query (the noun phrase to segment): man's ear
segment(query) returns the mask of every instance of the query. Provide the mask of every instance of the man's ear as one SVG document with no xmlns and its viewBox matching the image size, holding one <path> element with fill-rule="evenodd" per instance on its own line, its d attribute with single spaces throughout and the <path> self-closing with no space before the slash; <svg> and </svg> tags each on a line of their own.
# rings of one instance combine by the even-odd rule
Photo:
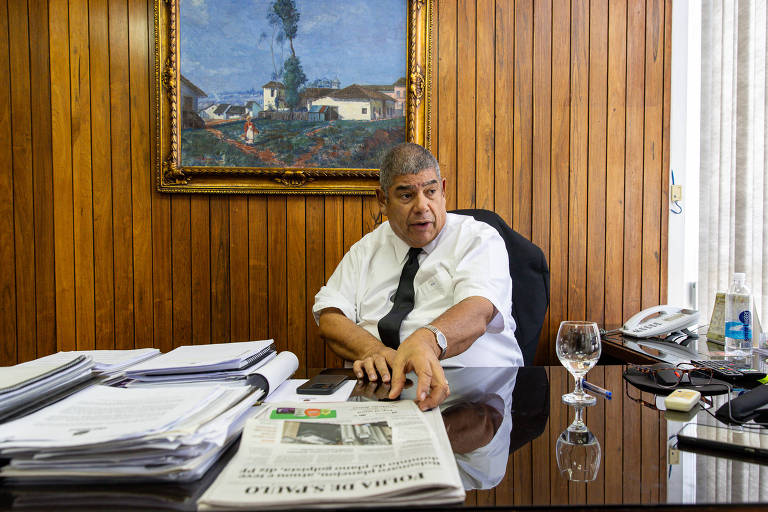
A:
<svg viewBox="0 0 768 512">
<path fill-rule="evenodd" d="M 386 198 L 383 189 L 379 188 L 377 188 L 375 192 L 376 192 L 377 199 L 382 216 L 387 214 L 386 209 Z"/>
<path fill-rule="evenodd" d="M 443 176 L 441 179 L 442 183 L 442 188 L 443 196 L 447 195 L 446 194 L 446 180 Z"/>
</svg>

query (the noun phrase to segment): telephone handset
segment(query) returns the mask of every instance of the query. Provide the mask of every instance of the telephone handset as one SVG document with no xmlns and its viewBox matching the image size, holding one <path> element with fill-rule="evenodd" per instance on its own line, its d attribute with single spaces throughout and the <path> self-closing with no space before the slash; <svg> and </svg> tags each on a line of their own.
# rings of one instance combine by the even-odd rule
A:
<svg viewBox="0 0 768 512">
<path fill-rule="evenodd" d="M 697 324 L 699 317 L 699 312 L 695 310 L 687 309 L 675 306 L 665 305 L 660 305 L 649 308 L 640 312 L 633 316 L 624 324 L 620 330 L 623 334 L 639 338 L 655 337 L 659 335 L 681 330 L 685 328 Z"/>
</svg>

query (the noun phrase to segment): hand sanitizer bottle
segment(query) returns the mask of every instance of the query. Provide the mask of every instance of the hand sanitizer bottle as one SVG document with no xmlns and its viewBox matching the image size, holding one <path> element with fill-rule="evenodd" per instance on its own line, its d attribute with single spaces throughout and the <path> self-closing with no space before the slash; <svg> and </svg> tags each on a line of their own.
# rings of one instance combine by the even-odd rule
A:
<svg viewBox="0 0 768 512">
<path fill-rule="evenodd" d="M 734 273 L 732 284 L 726 295 L 725 308 L 725 356 L 748 357 L 752 355 L 752 300 L 749 288 L 745 285 L 745 273 Z"/>
</svg>

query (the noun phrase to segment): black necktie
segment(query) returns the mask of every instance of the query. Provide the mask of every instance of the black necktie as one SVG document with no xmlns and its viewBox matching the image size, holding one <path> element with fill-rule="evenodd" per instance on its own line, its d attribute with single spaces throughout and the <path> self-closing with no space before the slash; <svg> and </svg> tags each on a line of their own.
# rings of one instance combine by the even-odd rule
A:
<svg viewBox="0 0 768 512">
<path fill-rule="evenodd" d="M 414 290 L 414 279 L 419 267 L 418 256 L 422 250 L 421 248 L 410 248 L 408 254 L 408 259 L 403 268 L 400 278 L 398 287 L 394 297 L 394 304 L 392 308 L 378 323 L 378 329 L 380 336 L 382 342 L 389 347 L 397 350 L 400 342 L 399 335 L 400 326 L 404 318 L 413 310 L 415 293 Z"/>
</svg>

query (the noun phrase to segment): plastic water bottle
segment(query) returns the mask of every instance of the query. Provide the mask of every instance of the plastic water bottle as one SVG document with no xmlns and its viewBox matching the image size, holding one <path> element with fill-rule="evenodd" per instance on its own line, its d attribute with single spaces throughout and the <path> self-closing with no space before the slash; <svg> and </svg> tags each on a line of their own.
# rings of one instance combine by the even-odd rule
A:
<svg viewBox="0 0 768 512">
<path fill-rule="evenodd" d="M 732 284 L 726 295 L 725 308 L 725 355 L 742 357 L 751 356 L 752 352 L 752 299 L 749 288 L 745 285 L 745 273 L 734 273 Z"/>
</svg>

